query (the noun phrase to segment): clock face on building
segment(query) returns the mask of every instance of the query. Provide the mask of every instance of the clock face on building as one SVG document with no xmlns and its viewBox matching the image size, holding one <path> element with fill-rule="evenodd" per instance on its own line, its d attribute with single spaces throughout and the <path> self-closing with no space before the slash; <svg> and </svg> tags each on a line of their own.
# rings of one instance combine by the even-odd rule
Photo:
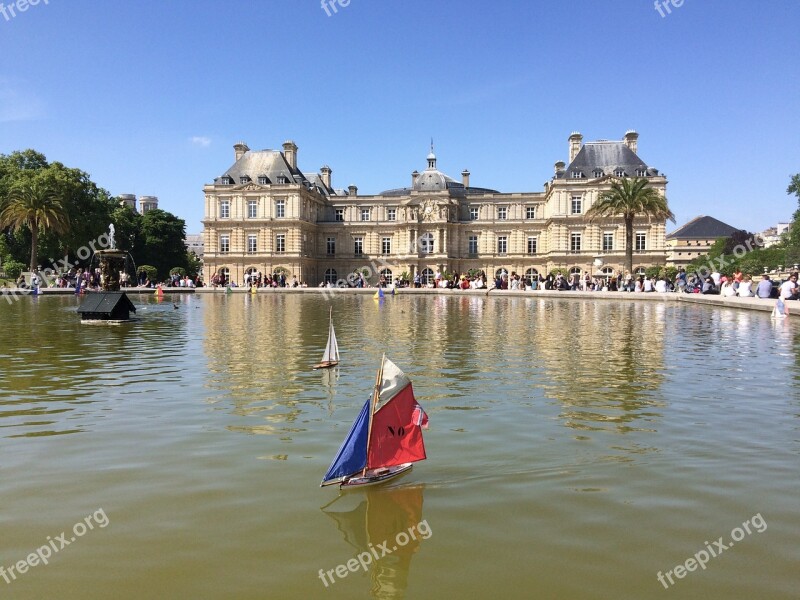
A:
<svg viewBox="0 0 800 600">
<path fill-rule="evenodd" d="M 429 205 L 426 206 L 425 211 L 426 214 L 430 214 L 433 210 L 433 206 L 429 204 Z"/>
</svg>

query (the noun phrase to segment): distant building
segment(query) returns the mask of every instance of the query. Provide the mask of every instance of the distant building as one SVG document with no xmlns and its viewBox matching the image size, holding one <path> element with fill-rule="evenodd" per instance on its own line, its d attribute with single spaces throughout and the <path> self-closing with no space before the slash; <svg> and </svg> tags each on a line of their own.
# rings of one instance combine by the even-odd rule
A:
<svg viewBox="0 0 800 600">
<path fill-rule="evenodd" d="M 204 238 L 203 234 L 187 234 L 184 241 L 187 249 L 187 251 L 192 251 L 201 259 L 203 258 L 204 250 Z"/>
<path fill-rule="evenodd" d="M 769 228 L 758 234 L 763 243 L 765 248 L 768 248 L 775 245 L 781 241 L 782 234 L 788 231 L 788 230 L 792 223 L 779 223 L 775 226 Z"/>
<path fill-rule="evenodd" d="M 139 205 L 138 213 L 139 212 L 143 214 L 152 209 L 158 208 L 158 198 L 154 196 L 141 196 L 138 201 Z M 137 199 L 135 194 L 121 194 L 117 197 L 120 206 L 127 206 L 137 213 Z"/>
<path fill-rule="evenodd" d="M 204 234 L 204 278 L 209 282 L 215 273 L 241 283 L 247 273 L 284 273 L 312 285 L 341 282 L 356 270 L 369 269 L 371 284 L 381 275 L 391 280 L 403 274 L 431 282 L 436 271 L 465 273 L 470 270 L 483 270 L 490 279 L 503 272 L 537 276 L 558 269 L 565 274 L 586 272 L 607 276 L 625 268 L 625 227 L 620 216 L 587 220 L 586 212 L 618 177 L 646 177 L 651 187 L 665 196 L 667 177 L 643 162 L 637 154 L 638 134 L 628 130 L 623 140 L 586 142 L 578 132 L 569 136 L 569 163 L 556 161 L 554 174 L 541 192 L 503 192 L 471 185 L 469 170 L 462 171 L 460 182 L 439 171 L 433 148 L 427 158 L 427 169 L 412 172 L 408 187 L 391 189 L 376 195 L 359 195 L 355 184 L 343 190 L 332 187 L 332 169 L 326 165 L 312 175 L 298 169 L 296 143 L 287 140 L 280 150 L 252 151 L 243 141 L 234 145 L 235 163 L 203 188 L 205 203 Z M 647 266 L 665 264 L 665 222 L 641 217 L 634 222 L 634 269 L 640 273 Z M 500 172 L 494 176 L 506 183 L 513 183 L 513 177 Z"/>
<path fill-rule="evenodd" d="M 740 230 L 710 216 L 698 216 L 666 236 L 667 258 L 667 264 L 676 267 L 686 266 L 699 256 L 706 255 L 717 239 L 730 237 L 734 233 Z"/>
</svg>

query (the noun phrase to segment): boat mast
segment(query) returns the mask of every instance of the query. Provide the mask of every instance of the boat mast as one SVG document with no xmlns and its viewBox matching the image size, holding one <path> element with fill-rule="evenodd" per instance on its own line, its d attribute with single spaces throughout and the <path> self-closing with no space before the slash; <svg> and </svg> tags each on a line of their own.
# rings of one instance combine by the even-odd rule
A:
<svg viewBox="0 0 800 600">
<path fill-rule="evenodd" d="M 369 454 L 370 443 L 372 427 L 374 408 L 379 398 L 382 381 L 382 376 L 385 359 L 385 352 L 382 356 L 381 364 L 376 377 L 376 381 L 370 405 L 368 428 L 368 434 L 366 447 L 367 451 L 367 459 Z M 365 462 L 365 466 L 362 472 L 362 477 L 366 476 L 367 465 Z"/>
</svg>

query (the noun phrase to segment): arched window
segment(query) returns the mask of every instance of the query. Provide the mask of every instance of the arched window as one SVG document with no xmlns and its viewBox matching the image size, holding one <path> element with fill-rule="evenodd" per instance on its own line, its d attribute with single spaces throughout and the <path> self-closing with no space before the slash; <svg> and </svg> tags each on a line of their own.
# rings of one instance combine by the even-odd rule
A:
<svg viewBox="0 0 800 600">
<path fill-rule="evenodd" d="M 432 233 L 428 232 L 420 236 L 419 241 L 419 252 L 425 254 L 430 254 L 434 252 L 434 237 Z"/>
<path fill-rule="evenodd" d="M 392 277 L 393 275 L 391 269 L 386 268 L 382 270 L 378 274 L 384 278 L 386 284 L 391 284 L 393 280 Z"/>
<path fill-rule="evenodd" d="M 570 275 L 581 275 L 582 271 L 583 270 L 579 267 L 575 266 L 570 269 L 569 272 Z"/>
<path fill-rule="evenodd" d="M 611 267 L 603 267 L 600 272 L 601 272 L 602 276 L 607 280 L 614 276 L 614 269 Z"/>
<path fill-rule="evenodd" d="M 258 282 L 259 276 L 259 270 L 255 267 L 250 267 L 246 269 L 245 274 L 244 282 L 245 286 L 250 285 L 254 285 Z"/>
<path fill-rule="evenodd" d="M 530 268 L 525 271 L 525 278 L 529 279 L 538 278 L 539 273 L 537 269 L 533 268 Z"/>
<path fill-rule="evenodd" d="M 218 270 L 218 274 L 220 275 L 221 279 L 221 285 L 227 285 L 230 281 L 230 269 L 226 267 L 223 267 Z"/>
<path fill-rule="evenodd" d="M 641 275 L 645 275 L 645 271 L 646 271 L 645 267 L 639 266 L 641 267 L 637 267 L 634 271 L 635 275 L 639 276 Z"/>
<path fill-rule="evenodd" d="M 324 281 L 327 285 L 327 283 L 336 284 L 338 277 L 337 272 L 334 268 L 330 268 L 325 271 L 324 277 Z"/>
<path fill-rule="evenodd" d="M 508 271 L 504 268 L 500 267 L 502 268 L 497 269 L 496 273 L 495 274 L 495 278 L 499 278 L 503 275 L 508 275 Z"/>
<path fill-rule="evenodd" d="M 432 284 L 434 280 L 434 272 L 430 268 L 426 268 L 422 271 L 421 276 L 422 284 L 425 285 Z"/>
</svg>

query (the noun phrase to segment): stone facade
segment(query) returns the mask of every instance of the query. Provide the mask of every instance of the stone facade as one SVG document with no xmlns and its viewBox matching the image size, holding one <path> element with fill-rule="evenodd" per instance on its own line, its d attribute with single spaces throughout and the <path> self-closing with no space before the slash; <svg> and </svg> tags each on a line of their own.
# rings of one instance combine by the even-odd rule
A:
<svg viewBox="0 0 800 600">
<path fill-rule="evenodd" d="M 580 133 L 569 137 L 570 163 L 556 162 L 554 175 L 541 192 L 503 192 L 470 186 L 470 172 L 463 171 L 459 182 L 438 171 L 432 148 L 423 173 L 413 172 L 409 187 L 361 196 L 355 186 L 340 190 L 332 187 L 330 166 L 310 176 L 297 169 L 297 146 L 289 140 L 281 150 L 252 151 L 243 143 L 235 144 L 235 163 L 220 177 L 205 186 L 204 275 L 207 282 L 218 272 L 241 284 L 247 272 L 283 273 L 311 286 L 343 280 L 356 270 L 367 270 L 370 283 L 376 283 L 380 272 L 393 279 L 402 276 L 431 278 L 436 271 L 465 273 L 470 270 L 483 270 L 491 279 L 499 269 L 516 273 L 589 272 L 594 275 L 609 274 L 623 269 L 625 236 L 622 218 L 605 218 L 590 222 L 584 215 L 616 177 L 646 176 L 654 188 L 666 194 L 666 177 L 643 163 L 636 154 L 638 134 L 628 131 L 623 141 L 600 141 L 583 144 Z M 634 269 L 665 263 L 665 223 L 640 218 L 635 223 Z"/>
</svg>

